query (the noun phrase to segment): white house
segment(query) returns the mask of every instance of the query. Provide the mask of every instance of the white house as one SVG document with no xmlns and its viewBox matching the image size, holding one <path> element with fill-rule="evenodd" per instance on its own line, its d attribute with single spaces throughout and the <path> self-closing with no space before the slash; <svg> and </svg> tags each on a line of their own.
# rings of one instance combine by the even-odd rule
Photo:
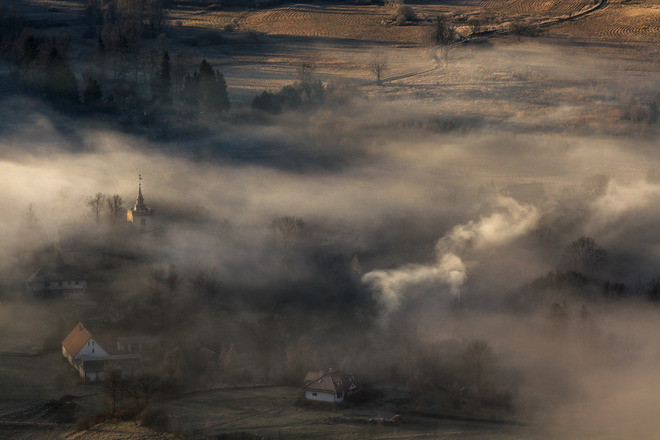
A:
<svg viewBox="0 0 660 440">
<path fill-rule="evenodd" d="M 62 342 L 62 354 L 72 365 L 75 361 L 95 359 L 103 359 L 111 356 L 104 348 L 100 346 L 97 340 L 83 324 L 79 322 L 76 326 Z"/>
<path fill-rule="evenodd" d="M 337 403 L 343 402 L 345 398 L 354 394 L 357 390 L 358 386 L 354 376 L 343 372 L 330 370 L 327 374 L 324 371 L 310 372 L 305 377 L 303 389 L 305 393 L 305 398 L 308 400 Z"/>
<path fill-rule="evenodd" d="M 58 251 L 53 261 L 43 266 L 25 280 L 30 291 L 36 295 L 46 297 L 60 296 L 72 298 L 81 298 L 85 292 L 87 287 L 87 277 L 85 273 L 75 265 L 65 263 L 61 253 Z"/>
<path fill-rule="evenodd" d="M 120 368 L 124 376 L 137 375 L 141 375 L 141 367 L 140 363 L 141 357 L 140 353 L 124 354 L 111 354 L 99 344 L 98 338 L 93 335 L 84 324 L 78 323 L 76 326 L 62 342 L 62 354 L 77 371 L 81 378 L 86 382 L 91 382 L 103 380 L 103 372 L 106 365 L 110 362 Z"/>
</svg>

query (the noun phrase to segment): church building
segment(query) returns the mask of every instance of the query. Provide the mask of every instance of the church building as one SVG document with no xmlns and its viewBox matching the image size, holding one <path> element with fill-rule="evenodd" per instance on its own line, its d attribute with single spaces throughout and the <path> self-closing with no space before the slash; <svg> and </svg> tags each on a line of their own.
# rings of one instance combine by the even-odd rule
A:
<svg viewBox="0 0 660 440">
<path fill-rule="evenodd" d="M 138 195 L 136 201 L 136 203 L 133 208 L 129 208 L 127 212 L 127 221 L 133 223 L 142 233 L 151 232 L 153 228 L 153 211 L 145 205 L 141 189 L 141 175 L 139 175 Z"/>
</svg>

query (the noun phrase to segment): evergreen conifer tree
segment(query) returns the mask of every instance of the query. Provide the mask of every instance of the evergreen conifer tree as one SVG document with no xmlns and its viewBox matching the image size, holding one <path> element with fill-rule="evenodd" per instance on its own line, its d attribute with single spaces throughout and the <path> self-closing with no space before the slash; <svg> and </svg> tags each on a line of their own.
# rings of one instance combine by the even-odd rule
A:
<svg viewBox="0 0 660 440">
<path fill-rule="evenodd" d="M 66 63 L 54 46 L 48 55 L 45 66 L 45 70 L 44 93 L 46 97 L 60 103 L 75 103 L 79 102 L 79 92 L 77 82 L 75 76 L 68 63 Z"/>
<path fill-rule="evenodd" d="M 200 100 L 207 109 L 213 111 L 227 111 L 230 107 L 230 103 L 228 95 L 226 82 L 222 73 L 212 69 L 211 65 L 204 59 L 200 62 L 199 78 Z"/>
<path fill-rule="evenodd" d="M 87 75 L 84 79 L 85 83 L 83 91 L 83 100 L 85 105 L 91 106 L 100 103 L 102 98 L 102 93 L 100 85 L 96 79 Z"/>
<path fill-rule="evenodd" d="M 169 54 L 167 50 L 164 50 L 161 59 L 160 67 L 157 74 L 152 80 L 151 86 L 152 96 L 155 100 L 159 100 L 163 104 L 168 104 L 172 102 L 171 89 L 171 67 Z"/>
</svg>

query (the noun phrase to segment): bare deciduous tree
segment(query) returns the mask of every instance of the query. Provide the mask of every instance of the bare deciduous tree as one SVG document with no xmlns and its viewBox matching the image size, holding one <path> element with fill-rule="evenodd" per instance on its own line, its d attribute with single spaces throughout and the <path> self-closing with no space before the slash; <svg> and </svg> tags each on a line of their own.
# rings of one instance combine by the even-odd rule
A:
<svg viewBox="0 0 660 440">
<path fill-rule="evenodd" d="M 27 207 L 24 212 L 22 222 L 23 220 L 23 225 L 26 231 L 30 234 L 35 233 L 38 228 L 38 219 L 34 207 L 31 202 Z"/>
<path fill-rule="evenodd" d="M 237 355 L 233 344 L 230 343 L 228 346 L 222 348 L 222 350 L 219 356 L 219 366 L 222 377 L 224 381 L 229 382 L 236 376 L 236 370 Z"/>
<path fill-rule="evenodd" d="M 151 30 L 160 29 L 165 15 L 165 0 L 147 0 L 145 6 L 145 13 L 147 17 L 149 25 Z"/>
<path fill-rule="evenodd" d="M 139 406 L 144 407 L 148 406 L 153 395 L 155 393 L 162 389 L 163 385 L 161 378 L 157 375 L 150 372 L 142 372 L 144 373 L 132 379 L 131 388 L 131 393 Z M 144 403 L 141 405 L 140 399 L 144 398 Z"/>
<path fill-rule="evenodd" d="M 373 57 L 369 65 L 371 71 L 376 78 L 376 82 L 378 86 L 382 85 L 382 77 L 383 73 L 387 70 L 388 62 L 387 64 L 387 59 L 381 52 L 377 52 Z"/>
<path fill-rule="evenodd" d="M 221 285 L 219 279 L 218 272 L 215 268 L 209 271 L 201 270 L 190 280 L 194 289 L 200 296 L 212 299 L 219 296 Z"/>
<path fill-rule="evenodd" d="M 486 341 L 479 339 L 474 339 L 469 343 L 464 352 L 462 358 L 466 368 L 474 374 L 474 378 L 478 393 L 481 393 L 483 374 L 493 356 L 493 352 L 491 346 Z"/>
<path fill-rule="evenodd" d="M 434 21 L 430 33 L 430 41 L 432 45 L 439 47 L 443 55 L 444 61 L 447 62 L 448 56 L 448 49 L 451 43 L 453 43 L 456 37 L 456 28 L 445 15 L 437 15 Z"/>
<path fill-rule="evenodd" d="M 151 281 L 151 304 L 154 306 L 163 322 L 166 324 L 170 322 L 170 313 L 174 302 L 178 294 L 182 281 L 178 273 L 174 264 L 171 264 L 167 270 L 160 268 L 153 269 L 150 273 Z"/>
<path fill-rule="evenodd" d="M 106 200 L 110 215 L 110 220 L 113 225 L 118 224 L 122 216 L 124 209 L 122 196 L 115 194 Z"/>
<path fill-rule="evenodd" d="M 180 348 L 178 346 L 172 350 L 165 353 L 162 366 L 164 371 L 165 376 L 173 386 L 177 389 L 182 385 L 185 371 L 186 369 L 186 361 Z"/>
<path fill-rule="evenodd" d="M 477 33 L 481 32 L 483 23 L 481 18 L 477 17 L 468 20 L 468 24 L 470 27 L 473 34 L 477 34 Z"/>
<path fill-rule="evenodd" d="M 183 82 L 186 75 L 192 64 L 192 59 L 189 54 L 185 51 L 180 51 L 173 54 L 172 73 L 172 77 L 174 84 L 174 93 L 177 98 L 181 95 L 181 93 L 183 86 Z"/>
<path fill-rule="evenodd" d="M 583 236 L 568 245 L 563 254 L 563 262 L 567 269 L 588 275 L 591 274 L 601 266 L 607 260 L 607 253 L 593 238 Z"/>
<path fill-rule="evenodd" d="M 304 84 L 311 81 L 312 77 L 317 65 L 318 55 L 316 52 L 312 52 L 305 55 L 299 63 L 297 67 L 297 77 L 300 82 Z"/>
<path fill-rule="evenodd" d="M 281 216 L 273 219 L 270 225 L 270 228 L 273 233 L 284 242 L 285 246 L 290 247 L 294 241 L 298 240 L 305 236 L 307 232 L 307 226 L 303 219 L 291 216 Z"/>
<path fill-rule="evenodd" d="M 652 278 L 648 281 L 646 290 L 647 296 L 650 300 L 655 301 L 660 300 L 660 274 Z"/>
<path fill-rule="evenodd" d="M 122 371 L 118 366 L 112 363 L 107 363 L 104 369 L 103 390 L 109 400 L 110 407 L 112 414 L 116 413 L 119 405 L 120 404 L 126 390 L 126 382 L 122 376 Z"/>
<path fill-rule="evenodd" d="M 100 221 L 100 214 L 102 209 L 106 202 L 106 194 L 99 192 L 94 195 L 95 196 L 90 196 L 87 201 L 87 205 L 90 207 L 92 215 L 98 225 Z"/>
</svg>

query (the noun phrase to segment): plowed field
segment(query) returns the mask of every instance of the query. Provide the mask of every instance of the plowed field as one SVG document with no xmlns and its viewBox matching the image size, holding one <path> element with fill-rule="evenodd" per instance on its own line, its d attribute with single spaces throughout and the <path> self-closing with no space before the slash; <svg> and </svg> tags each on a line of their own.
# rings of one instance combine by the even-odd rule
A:
<svg viewBox="0 0 660 440">
<path fill-rule="evenodd" d="M 660 41 L 660 2 L 651 0 L 646 0 L 637 2 L 610 2 L 604 8 L 573 22 L 567 22 L 557 26 L 553 30 L 558 33 L 607 41 L 614 43 L 650 43 L 657 45 Z"/>
</svg>

